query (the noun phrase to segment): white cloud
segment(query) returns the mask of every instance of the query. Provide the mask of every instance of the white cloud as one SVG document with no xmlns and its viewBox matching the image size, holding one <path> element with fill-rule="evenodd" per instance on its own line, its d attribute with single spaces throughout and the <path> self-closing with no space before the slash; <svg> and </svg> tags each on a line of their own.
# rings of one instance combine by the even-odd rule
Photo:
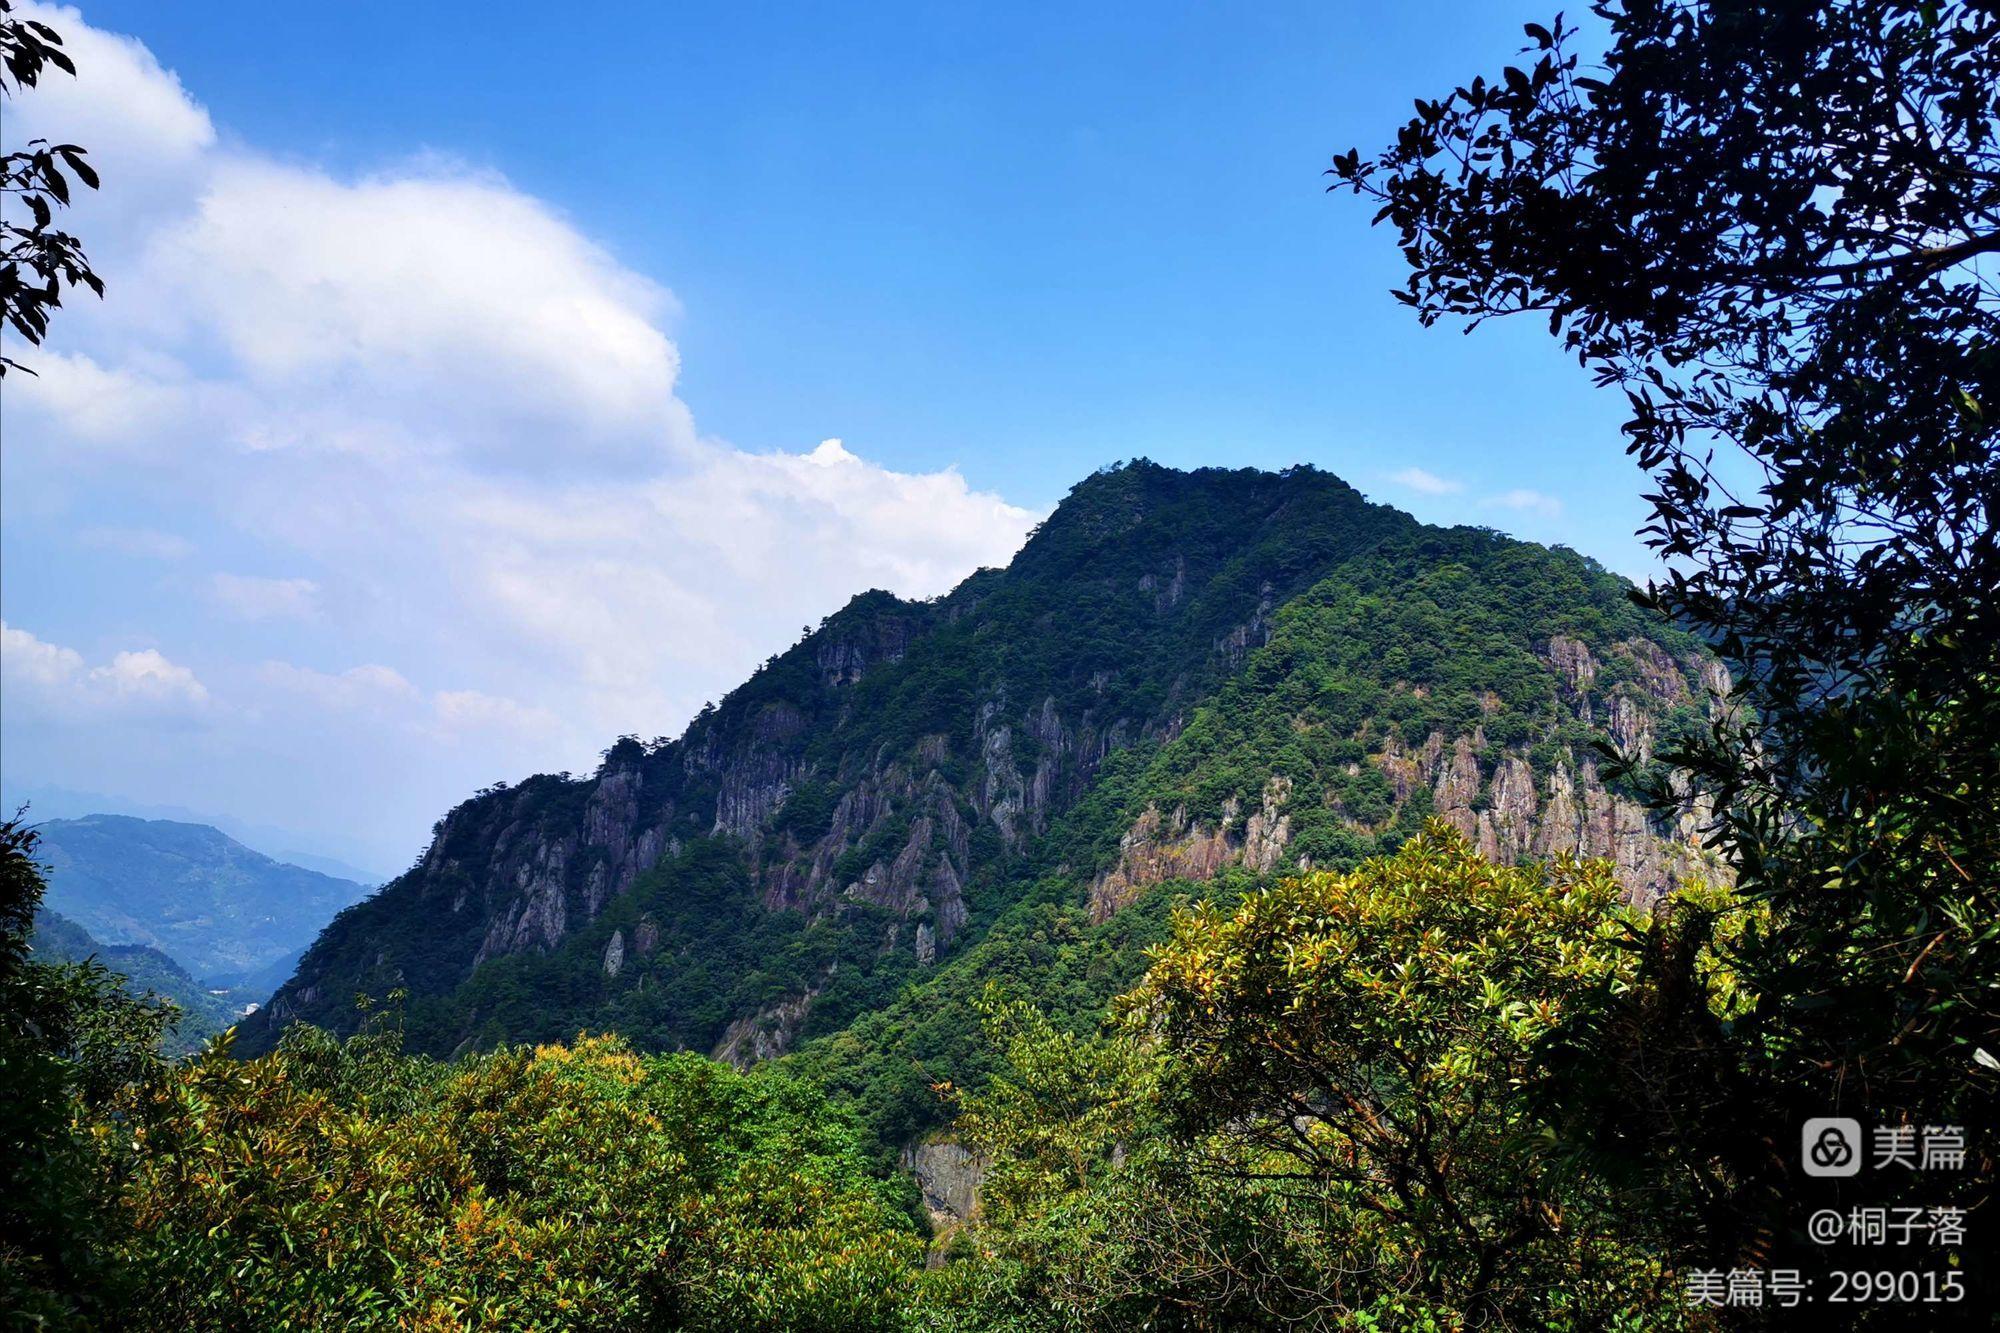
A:
<svg viewBox="0 0 2000 1333">
<path fill-rule="evenodd" d="M 1560 515 L 1562 511 L 1561 501 L 1557 498 L 1532 489 L 1516 488 L 1484 498 L 1482 503 L 1490 507 L 1500 508 L 1552 518 Z"/>
<path fill-rule="evenodd" d="M 77 541 L 87 547 L 110 551 L 130 557 L 162 561 L 174 561 L 186 558 L 194 549 L 193 543 L 177 534 L 144 527 L 128 527 L 116 525 L 92 525 L 77 531 Z"/>
<path fill-rule="evenodd" d="M 333 674 L 287 662 L 265 661 L 259 668 L 259 676 L 262 682 L 278 692 L 311 702 L 324 709 L 335 711 L 381 706 L 387 702 L 418 699 L 421 694 L 410 681 L 393 668 L 377 664 L 364 664 Z"/>
<path fill-rule="evenodd" d="M 32 633 L 0 622 L 0 678 L 10 711 L 20 703 L 65 714 L 127 713 L 132 711 L 183 714 L 201 709 L 209 703 L 209 691 L 190 669 L 172 662 L 154 648 L 118 651 L 108 662 L 92 667 L 78 651 L 41 640 Z"/>
<path fill-rule="evenodd" d="M 558 728 L 561 722 L 550 711 L 507 698 L 487 694 L 474 690 L 438 691 L 432 700 L 434 713 L 440 725 L 451 730 L 474 729 L 483 730 L 497 728 L 510 731 L 547 733 Z"/>
<path fill-rule="evenodd" d="M 30 633 L 0 622 L 0 666 L 7 678 L 32 687 L 49 689 L 61 687 L 83 676 L 85 670 L 82 656 L 73 650 L 45 642 Z"/>
<path fill-rule="evenodd" d="M 61 437 L 48 443 L 78 455 L 112 458 L 155 457 L 184 441 L 200 415 L 201 399 L 210 399 L 210 420 L 223 409 L 210 386 L 162 377 L 132 366 L 107 367 L 88 355 L 43 348 L 25 358 L 35 372 L 32 392 L 16 396 L 25 414 L 60 425 Z M 168 374 L 184 377 L 185 372 L 169 369 Z M 76 313 L 93 313 L 86 306 Z"/>
<path fill-rule="evenodd" d="M 153 649 L 118 652 L 108 665 L 92 668 L 86 678 L 92 687 L 106 690 L 119 699 L 134 699 L 199 706 L 208 702 L 208 692 L 190 669 L 175 664 Z"/>
<path fill-rule="evenodd" d="M 1389 480 L 1402 487 L 1428 496 L 1440 496 L 1461 492 L 1464 488 L 1463 483 L 1439 476 L 1421 467 L 1411 466 L 1392 474 Z"/>
<path fill-rule="evenodd" d="M 310 579 L 249 576 L 218 572 L 211 576 L 210 592 L 217 604 L 234 617 L 246 620 L 289 619 L 309 619 L 316 613 L 319 585 Z"/>
<path fill-rule="evenodd" d="M 747 451 L 699 433 L 679 396 L 672 294 L 622 263 L 559 211 L 491 172 L 436 156 L 403 156 L 357 176 L 263 153 L 229 137 L 139 42 L 90 29 L 74 11 L 26 7 L 64 32 L 81 70 L 9 105 L 8 139 L 47 133 L 86 144 L 105 179 L 73 219 L 110 287 L 106 300 L 67 305 L 32 378 L 9 384 L 7 504 L 71 539 L 82 529 L 200 533 L 197 551 L 157 544 L 215 569 L 311 569 L 313 580 L 221 573 L 160 604 L 147 628 L 176 649 L 196 645 L 220 715 L 245 720 L 204 755 L 162 747 L 159 780 L 191 790 L 240 770 L 247 798 L 349 825 L 392 816 L 420 832 L 449 799 L 498 776 L 586 764 L 612 735 L 667 732 L 853 593 L 874 586 L 917 597 L 941 592 L 978 566 L 1006 561 L 1040 516 L 972 488 L 957 471 L 892 472 L 832 439 L 810 448 Z M 330 673 L 262 662 L 276 633 L 298 636 L 294 659 L 394 662 Z M 74 728 L 47 746 L 51 764 L 91 752 Z M 107 666 L 139 681 L 178 669 L 162 658 Z M 105 790 L 103 776 L 69 771 L 34 776 Z M 79 662 L 47 667 L 73 684 L 94 670 Z M 99 544 L 138 553 L 145 541 L 101 535 Z"/>
<path fill-rule="evenodd" d="M 662 452 L 692 444 L 691 419 L 673 394 L 679 356 L 655 322 L 671 305 L 663 289 L 622 267 L 542 204 L 493 177 L 429 163 L 351 182 L 316 171 L 236 156 L 220 162 L 191 219 L 152 238 L 148 296 L 173 306 L 220 343 L 237 375 L 270 397 L 321 408 L 294 428 L 291 415 L 265 414 L 256 443 L 263 447 L 347 448 L 364 413 L 375 418 L 360 436 L 389 452 L 458 452 L 540 471 L 609 465 L 620 471 L 655 464 Z"/>
</svg>

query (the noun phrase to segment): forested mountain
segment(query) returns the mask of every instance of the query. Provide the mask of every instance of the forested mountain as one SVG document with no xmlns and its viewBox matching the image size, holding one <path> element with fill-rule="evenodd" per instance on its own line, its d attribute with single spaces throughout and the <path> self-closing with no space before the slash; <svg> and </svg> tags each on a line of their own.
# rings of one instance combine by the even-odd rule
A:
<svg viewBox="0 0 2000 1333">
<path fill-rule="evenodd" d="M 983 570 L 931 603 L 863 593 L 669 741 L 618 740 L 592 777 L 546 776 L 483 792 L 447 815 L 417 867 L 330 924 L 268 1008 L 244 1025 L 243 1050 L 264 1050 L 291 1019 L 352 1031 L 356 996 L 407 989 L 410 1039 L 433 1053 L 610 1028 L 648 1047 L 696 1049 L 746 1064 L 840 1032 L 801 1057 L 866 1095 L 884 1137 L 922 1127 L 928 1083 L 956 1076 L 950 1030 L 971 1028 L 963 1006 L 978 976 L 1021 976 L 1038 993 L 1073 970 L 1079 1014 L 1137 975 L 1136 939 L 1164 918 L 1162 884 L 1186 891 L 1231 866 L 1242 876 L 1347 864 L 1400 843 L 1435 812 L 1502 861 L 1573 851 L 1614 860 L 1630 893 L 1651 897 L 1696 863 L 1686 827 L 1664 828 L 1600 778 L 1594 741 L 1645 751 L 1664 733 L 1698 724 L 1721 676 L 1696 645 L 1629 605 L 1625 582 L 1583 558 L 1478 530 L 1429 528 L 1315 469 L 1178 472 L 1141 461 L 1097 474 L 1076 487 L 1005 570 Z M 1029 963 L 1018 951 L 1053 929 L 1078 951 Z M 886 1083 L 877 1057 L 892 1046 L 903 1053 Z"/>
<path fill-rule="evenodd" d="M 179 1012 L 173 1030 L 165 1036 L 165 1049 L 175 1052 L 193 1051 L 231 1024 L 237 1011 L 229 998 L 213 994 L 169 956 L 147 945 L 106 945 L 93 938 L 83 927 L 54 911 L 43 909 L 36 916 L 30 945 L 38 961 L 53 963 L 80 963 L 93 958 L 107 970 L 124 978 L 127 991 L 135 995 L 149 995 L 171 1002 Z"/>
<path fill-rule="evenodd" d="M 273 860 L 204 825 L 98 814 L 40 822 L 40 855 L 49 873 L 48 907 L 70 918 L 104 944 L 137 944 L 157 949 L 206 985 L 257 985 L 274 965 L 288 964 L 334 914 L 370 892 L 364 885 Z"/>
</svg>

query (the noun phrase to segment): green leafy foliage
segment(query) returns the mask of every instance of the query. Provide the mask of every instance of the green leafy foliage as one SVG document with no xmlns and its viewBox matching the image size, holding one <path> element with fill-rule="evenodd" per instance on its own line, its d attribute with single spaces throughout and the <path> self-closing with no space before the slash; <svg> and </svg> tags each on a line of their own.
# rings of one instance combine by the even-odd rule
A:
<svg viewBox="0 0 2000 1333">
<path fill-rule="evenodd" d="M 979 944 L 853 1022 L 806 1045 L 783 1063 L 855 1109 L 880 1159 L 891 1163 L 903 1145 L 946 1128 L 956 1111 L 958 1095 L 982 1085 L 1001 1059 L 979 1015 L 989 992 L 1030 1006 L 1065 1033 L 1094 1032 L 1111 1002 L 1137 982 L 1146 969 L 1147 951 L 1166 940 L 1172 908 L 1191 899 L 1232 901 L 1255 881 L 1234 870 L 1199 884 L 1169 884 L 1107 921 L 1095 922 L 1063 880 L 1044 879 L 1005 914 Z"/>
<path fill-rule="evenodd" d="M 218 1045 L 124 1107 L 133 1149 L 120 1160 L 123 1239 L 117 1256 L 134 1283 L 134 1313 L 151 1326 L 255 1329 L 544 1327 L 873 1329 L 894 1316 L 910 1284 L 920 1240 L 887 1189 L 862 1169 L 852 1129 L 815 1090 L 781 1077 L 748 1078 L 697 1056 L 639 1058 L 617 1039 L 587 1038 L 566 1046 L 511 1047 L 446 1067 L 396 1054 L 401 1034 L 381 1026 L 344 1041 L 296 1027 L 273 1054 L 242 1062 Z"/>
<path fill-rule="evenodd" d="M 0 1316 L 27 1327 L 88 1328 L 96 1326 L 120 1290 L 117 1269 L 104 1252 L 103 1237 L 116 1220 L 95 1136 L 81 1129 L 80 1120 L 102 1114 L 128 1088 L 146 1085 L 160 1070 L 159 1044 L 173 1014 L 130 993 L 97 962 L 49 963 L 32 957 L 28 939 L 44 890 L 34 830 L 15 818 L 0 822 Z"/>
<path fill-rule="evenodd" d="M 450 1065 L 403 1055 L 398 1010 L 376 1012 L 346 1041 L 302 1025 L 263 1058 L 235 1059 L 227 1036 L 174 1065 L 157 1055 L 167 1011 L 129 995 L 95 963 L 54 965 L 30 958 L 26 933 L 43 889 L 31 831 L 12 820 L 0 827 L 0 1242 L 0 1314 L 11 1327 L 265 1329 L 677 1328 L 876 1329 L 899 1320 L 915 1287 L 921 1243 L 896 1187 L 868 1169 L 855 1125 L 814 1087 L 775 1072 L 747 1076 L 697 1056 L 639 1057 L 620 1039 L 581 1037 L 570 1045 L 512 1046 Z"/>
<path fill-rule="evenodd" d="M 1618 886 L 1602 863 L 1511 869 L 1480 861 L 1454 832 L 1435 823 L 1392 857 L 1279 883 L 1227 907 L 1204 903 L 1181 912 L 1119 1023 L 1094 1033 L 1065 1032 L 1025 1005 L 989 1006 L 1006 1067 L 967 1107 L 959 1129 L 993 1161 L 962 1280 L 982 1304 L 1056 1327 L 1207 1326 L 1677 1328 L 1685 1317 L 1660 1219 L 1629 1209 L 1604 1179 L 1579 1168 L 1581 1146 L 1565 1141 L 1547 1051 L 1563 1035 L 1601 1023 L 1638 977 L 1650 923 L 1621 905 Z"/>
</svg>

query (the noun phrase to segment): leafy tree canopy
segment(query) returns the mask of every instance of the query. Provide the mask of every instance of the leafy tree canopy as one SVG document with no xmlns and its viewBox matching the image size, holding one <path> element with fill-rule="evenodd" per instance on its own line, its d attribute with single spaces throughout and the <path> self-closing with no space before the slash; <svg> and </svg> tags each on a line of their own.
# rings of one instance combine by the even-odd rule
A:
<svg viewBox="0 0 2000 1333">
<path fill-rule="evenodd" d="M 1739 963 L 1761 999 L 1728 1056 L 1760 1090 L 1751 1101 L 1777 1121 L 1841 1105 L 1877 1119 L 2000 1125 L 2000 913 L 1993 892 L 2000 858 L 2000 636 L 1992 597 L 1999 584 L 2000 289 L 1992 274 L 2000 227 L 2000 15 L 1990 4 L 1895 0 L 1786 4 L 1609 0 L 1593 7 L 1610 39 L 1599 65 L 1579 61 L 1576 29 L 1531 23 L 1524 64 L 1420 103 L 1389 149 L 1334 158 L 1335 185 L 1377 201 L 1411 268 L 1400 298 L 1426 322 L 1534 315 L 1603 383 L 1629 395 L 1628 448 L 1654 481 L 1646 536 L 1668 569 L 1647 600 L 1717 646 L 1736 672 L 1740 707 L 1717 728 L 1667 753 L 1717 797 L 1719 841 L 1746 889 L 1776 909 L 1767 929 L 1744 934 Z M 1762 1152 L 1732 1161 L 1750 1195 L 1788 1189 Z"/>
</svg>

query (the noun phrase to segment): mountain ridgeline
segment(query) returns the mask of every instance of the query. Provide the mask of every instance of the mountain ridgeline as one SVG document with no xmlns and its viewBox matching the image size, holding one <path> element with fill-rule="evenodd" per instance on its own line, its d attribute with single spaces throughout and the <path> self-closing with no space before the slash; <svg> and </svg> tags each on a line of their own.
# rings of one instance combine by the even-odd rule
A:
<svg viewBox="0 0 2000 1333">
<path fill-rule="evenodd" d="M 1004 570 L 983 570 L 929 603 L 863 593 L 667 742 L 618 741 L 592 777 L 544 776 L 483 792 L 445 816 L 417 866 L 331 923 L 266 1009 L 243 1025 L 241 1048 L 263 1050 L 292 1019 L 353 1031 L 357 996 L 407 990 L 406 1032 L 431 1053 L 614 1029 L 646 1047 L 695 1049 L 745 1064 L 791 1052 L 864 1100 L 883 1139 L 924 1129 L 926 1085 L 971 1074 L 952 1040 L 913 1041 L 915 1029 L 957 1004 L 956 1031 L 975 978 L 996 974 L 1081 1017 L 1128 981 L 1166 901 L 1305 867 L 1340 867 L 1399 844 L 1434 813 L 1461 828 L 1487 856 L 1507 861 L 1571 852 L 1609 858 L 1636 897 L 1711 870 L 1692 838 L 1699 811 L 1665 824 L 1602 779 L 1593 743 L 1605 738 L 1644 756 L 1674 731 L 1700 726 L 1726 677 L 1698 645 L 1630 603 L 1627 583 L 1584 558 L 1475 529 L 1427 527 L 1313 468 L 1179 472 L 1141 461 L 1098 473 L 1077 486 Z M 893 1047 L 897 1091 L 882 1093 L 879 1064 Z M 1021 962 L 1058 936 L 1070 953 Z"/>
<path fill-rule="evenodd" d="M 289 974 L 301 952 L 335 913 L 367 896 L 368 886 L 272 859 L 203 824 L 93 813 L 84 817 L 39 822 L 39 853 L 49 877 L 47 904 L 108 945 L 141 945 L 158 950 L 205 984 L 239 987 L 261 999 Z"/>
</svg>

